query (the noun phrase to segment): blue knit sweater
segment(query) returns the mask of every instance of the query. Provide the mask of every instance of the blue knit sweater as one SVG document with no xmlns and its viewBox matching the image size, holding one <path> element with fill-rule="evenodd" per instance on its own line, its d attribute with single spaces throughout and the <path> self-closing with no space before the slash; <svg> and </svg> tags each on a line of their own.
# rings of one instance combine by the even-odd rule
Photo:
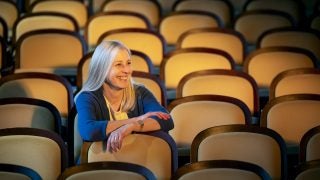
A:
<svg viewBox="0 0 320 180">
<path fill-rule="evenodd" d="M 107 139 L 106 132 L 106 127 L 110 119 L 109 116 L 109 112 L 103 94 L 103 89 L 101 88 L 96 91 L 90 92 L 89 91 L 83 92 L 77 97 L 76 102 L 76 107 L 78 114 L 78 129 L 81 136 L 83 140 L 88 141 L 99 141 Z M 152 112 L 157 111 L 168 112 L 163 106 L 161 106 L 151 92 L 143 86 L 135 85 L 136 100 L 137 99 L 135 107 L 132 111 L 128 112 L 128 117 L 130 118 L 139 116 L 144 114 L 148 112 Z M 156 120 L 157 120 L 160 126 L 162 131 L 168 132 L 169 130 L 173 129 L 174 125 L 172 119 L 166 120 L 159 119 L 158 117 L 151 117 Z"/>
</svg>

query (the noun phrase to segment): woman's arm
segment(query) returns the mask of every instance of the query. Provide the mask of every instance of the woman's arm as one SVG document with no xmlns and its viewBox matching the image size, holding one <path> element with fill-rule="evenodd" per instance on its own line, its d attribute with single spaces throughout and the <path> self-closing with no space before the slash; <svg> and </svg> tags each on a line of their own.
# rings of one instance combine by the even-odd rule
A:
<svg viewBox="0 0 320 180">
<path fill-rule="evenodd" d="M 143 86 L 138 86 L 136 92 L 138 93 L 138 97 L 137 100 L 142 102 L 138 103 L 140 107 L 139 108 L 143 109 L 143 113 L 146 114 L 154 112 L 158 112 L 155 114 L 149 114 L 147 118 L 145 118 L 145 130 L 142 131 L 144 131 L 161 130 L 167 132 L 172 129 L 173 129 L 174 125 L 173 121 L 167 110 L 158 102 L 154 96 L 148 89 Z M 152 129 L 152 127 L 156 127 L 154 125 L 155 123 L 159 125 L 157 129 Z M 152 125 L 150 130 L 148 125 L 149 123 Z"/>
<path fill-rule="evenodd" d="M 101 105 L 97 100 L 92 93 L 88 92 L 82 92 L 77 98 L 75 102 L 78 114 L 78 129 L 81 136 L 85 141 L 99 141 L 107 139 L 106 134 L 106 129 L 105 127 L 107 126 L 108 122 L 101 111 Z"/>
</svg>

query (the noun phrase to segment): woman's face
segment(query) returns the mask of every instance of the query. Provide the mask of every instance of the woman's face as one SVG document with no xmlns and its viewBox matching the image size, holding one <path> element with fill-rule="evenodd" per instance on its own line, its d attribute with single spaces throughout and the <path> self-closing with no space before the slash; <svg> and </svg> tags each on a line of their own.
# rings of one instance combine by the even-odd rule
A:
<svg viewBox="0 0 320 180">
<path fill-rule="evenodd" d="M 109 74 L 106 82 L 111 88 L 120 90 L 128 87 L 131 77 L 132 72 L 131 61 L 130 57 L 127 51 L 121 48 L 115 58 L 113 63 Z"/>
</svg>

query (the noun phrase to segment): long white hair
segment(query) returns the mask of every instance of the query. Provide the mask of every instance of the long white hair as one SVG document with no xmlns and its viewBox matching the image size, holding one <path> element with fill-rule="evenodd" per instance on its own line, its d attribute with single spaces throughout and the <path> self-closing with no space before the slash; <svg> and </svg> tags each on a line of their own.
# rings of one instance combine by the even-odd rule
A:
<svg viewBox="0 0 320 180">
<path fill-rule="evenodd" d="M 119 50 L 126 50 L 131 57 L 131 51 L 124 44 L 119 41 L 102 41 L 96 48 L 93 54 L 89 65 L 88 78 L 85 82 L 82 88 L 79 92 L 75 98 L 76 101 L 78 95 L 84 91 L 95 91 L 102 87 L 111 69 L 113 63 L 117 54 L 118 54 Z M 134 107 L 135 103 L 135 95 L 132 78 L 128 81 L 130 82 L 129 86 L 124 90 L 124 94 L 122 110 L 126 112 Z"/>
</svg>

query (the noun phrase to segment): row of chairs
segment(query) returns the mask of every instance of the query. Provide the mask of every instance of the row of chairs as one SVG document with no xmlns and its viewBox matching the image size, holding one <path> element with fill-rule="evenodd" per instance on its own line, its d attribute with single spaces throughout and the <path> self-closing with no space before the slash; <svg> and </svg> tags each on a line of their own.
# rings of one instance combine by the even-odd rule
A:
<svg viewBox="0 0 320 180">
<path fill-rule="evenodd" d="M 314 30 L 304 30 L 291 27 L 283 28 L 273 28 L 268 31 L 264 31 L 259 32 L 259 39 L 256 38 L 258 42 L 254 49 L 248 50 L 246 43 L 245 35 L 234 30 L 222 28 L 210 28 L 190 29 L 186 32 L 181 34 L 179 33 L 175 38 L 179 38 L 174 49 L 169 50 L 166 41 L 166 37 L 149 29 L 144 29 L 138 25 L 134 28 L 128 28 L 131 26 L 123 26 L 116 30 L 112 30 L 105 26 L 101 27 L 99 23 L 104 20 L 97 20 L 97 25 L 92 24 L 92 36 L 88 34 L 87 38 L 92 39 L 88 43 L 91 47 L 104 40 L 116 39 L 123 41 L 130 49 L 139 51 L 146 54 L 151 60 L 154 66 L 159 67 L 167 54 L 175 49 L 181 49 L 194 47 L 213 48 L 225 51 L 227 53 L 231 56 L 236 64 L 242 66 L 247 55 L 253 50 L 267 47 L 282 46 L 296 47 L 306 49 L 312 52 L 315 57 L 319 60 L 319 48 L 317 45 L 319 42 L 319 32 Z M 82 47 L 82 55 L 88 52 L 86 41 L 77 33 L 73 32 L 66 32 L 68 27 L 60 31 L 44 30 L 40 31 L 36 31 L 38 27 L 29 22 L 30 23 L 22 23 L 22 30 L 18 33 L 13 33 L 22 36 L 16 44 L 13 52 L 15 60 L 20 58 L 15 57 L 19 50 L 25 41 L 36 38 L 50 38 L 43 35 L 45 31 L 49 37 L 49 32 L 56 36 L 60 34 L 68 34 L 69 36 L 73 36 L 73 41 L 77 41 Z M 114 13 L 106 15 L 115 18 L 122 15 Z M 43 12 L 41 16 L 52 16 L 52 13 L 44 15 Z M 29 20 L 36 22 L 31 16 Z M 148 44 L 153 44 L 151 50 Z M 28 27 L 23 27 L 23 25 L 32 26 Z M 174 34 L 169 33 L 171 37 Z M 120 23 L 124 25 L 128 23 Z M 195 26 L 189 26 L 195 28 Z M 31 30 L 35 32 L 30 32 Z"/>
<path fill-rule="evenodd" d="M 212 30 L 203 30 L 192 33 L 188 36 L 186 36 L 182 44 L 182 48 L 175 50 L 165 56 L 164 44 L 162 43 L 161 38 L 153 33 L 140 29 L 124 29 L 109 32 L 103 39 L 110 40 L 121 40 L 137 53 L 132 53 L 143 59 L 142 64 L 138 61 L 136 70 L 143 71 L 154 71 L 156 65 L 159 67 L 159 72 L 160 76 L 165 83 L 167 89 L 174 88 L 182 77 L 189 72 L 204 69 L 235 69 L 236 65 L 243 65 L 243 70 L 255 78 L 258 83 L 259 87 L 268 87 L 271 81 L 277 73 L 289 68 L 306 67 L 316 67 L 318 63 L 319 49 L 317 45 L 320 40 L 316 33 L 310 33 L 293 29 L 282 29 L 263 38 L 263 45 L 245 57 L 244 48 L 242 41 L 232 34 L 224 33 L 222 29 Z M 16 49 L 15 60 L 16 70 L 42 70 L 49 68 L 53 72 L 64 74 L 74 74 L 78 73 L 75 69 L 81 59 L 89 58 L 91 52 L 86 55 L 87 50 L 80 37 L 75 34 L 61 30 L 40 30 L 27 33 L 19 43 Z M 166 73 L 173 73 L 169 67 L 175 68 L 176 66 L 186 62 L 190 63 L 191 68 L 180 69 L 175 73 L 181 73 L 174 76 L 181 76 L 174 79 L 168 74 L 168 79 Z M 269 77 L 265 79 L 260 76 L 266 76 L 265 72 L 261 71 L 261 66 L 265 67 L 269 65 L 274 70 Z M 234 41 L 230 40 L 224 45 L 218 45 L 217 36 L 221 38 L 234 38 Z M 232 42 L 238 42 L 238 47 L 232 49 L 227 45 Z M 210 39 L 214 39 L 217 41 L 208 41 L 213 44 L 205 44 L 203 38 Z M 306 40 L 295 43 L 297 35 Z M 281 66 L 277 68 L 275 63 L 287 64 L 287 67 Z M 152 48 L 147 49 L 144 43 L 151 44 L 153 44 Z M 137 39 L 143 39 L 143 44 L 137 43 Z M 3 64 L 8 64 L 8 62 L 3 62 Z M 272 62 L 270 58 L 276 61 Z M 69 69 L 70 73 L 65 69 Z M 41 53 L 34 53 L 41 51 Z M 45 41 L 40 39 L 46 39 Z"/>
<path fill-rule="evenodd" d="M 257 0 L 251 2 L 246 6 L 248 10 L 236 19 L 232 26 L 224 26 L 229 23 L 231 14 L 227 12 L 231 5 L 228 1 L 216 0 L 215 1 L 201 0 L 204 2 L 195 1 L 191 0 L 177 1 L 174 6 L 174 11 L 167 16 L 162 18 L 159 15 L 161 11 L 157 10 L 159 5 L 154 1 L 145 1 L 137 0 L 135 1 L 107 1 L 104 10 L 97 14 L 89 18 L 85 10 L 85 5 L 79 1 L 38 1 L 32 6 L 32 10 L 29 14 L 19 17 L 18 12 L 14 12 L 15 16 L 11 17 L 11 21 L 9 24 L 10 19 L 5 20 L 8 29 L 14 32 L 20 29 L 19 24 L 29 19 L 24 17 L 26 17 L 47 12 L 61 13 L 65 16 L 70 16 L 64 21 L 69 21 L 64 23 L 55 23 L 57 18 L 50 18 L 47 16 L 48 23 L 43 19 L 38 20 L 44 25 L 49 23 L 48 27 L 55 27 L 68 28 L 76 31 L 80 29 L 84 30 L 89 45 L 91 46 L 97 43 L 97 31 L 92 31 L 90 26 L 99 24 L 99 30 L 105 32 L 111 29 L 117 29 L 127 27 L 135 27 L 152 29 L 157 26 L 155 31 L 161 34 L 169 45 L 175 44 L 180 34 L 192 28 L 209 27 L 230 27 L 243 34 L 247 42 L 251 44 L 257 39 L 261 32 L 271 28 L 291 26 L 296 26 L 294 20 L 298 15 L 301 20 L 300 13 L 301 7 L 297 1 L 289 0 L 281 1 L 285 4 L 288 3 L 289 5 L 283 5 L 277 1 L 273 2 Z M 101 22 L 112 21 L 112 25 L 101 27 Z M 318 28 L 310 23 L 307 28 Z M 82 4 L 84 6 L 78 11 L 76 7 Z M 17 36 L 13 38 L 15 42 L 18 37 Z M 294 13 L 293 17 L 290 16 L 290 13 Z M 10 0 L 8 3 L 14 5 Z M 70 3 L 74 5 L 64 5 Z M 261 25 L 261 21 L 266 23 Z M 214 7 L 209 10 L 208 7 Z M 9 16 L 4 14 L 3 17 Z M 142 4 L 146 4 L 144 8 Z M 119 23 L 124 21 L 127 23 Z M 254 33 L 251 29 L 255 29 Z M 32 17 L 33 21 L 36 18 Z M 113 15 L 115 12 L 117 16 Z M 66 7 L 72 7 L 71 9 Z M 11 33 L 14 35 L 17 33 Z M 315 21 L 318 19 L 314 18 Z M 318 24 L 315 22 L 314 25 Z M 216 12 L 211 12 L 213 10 Z"/>
<path fill-rule="evenodd" d="M 280 3 L 276 1 L 265 2 L 261 0 L 253 0 L 240 2 L 221 0 L 212 1 L 204 0 L 197 1 L 191 0 L 183 0 L 173 1 L 170 5 L 170 10 L 164 10 L 161 5 L 165 2 L 152 0 L 146 2 L 138 0 L 134 2 L 130 1 L 125 1 L 121 2 L 117 1 L 102 1 L 97 2 L 93 1 L 63 2 L 54 3 L 44 2 L 28 1 L 25 3 L 27 12 L 33 12 L 41 10 L 57 10 L 51 7 L 55 6 L 64 7 L 60 4 L 67 6 L 68 5 L 79 6 L 78 8 L 68 8 L 60 9 L 59 11 L 71 13 L 70 11 L 80 9 L 79 15 L 73 17 L 78 17 L 86 15 L 88 17 L 99 12 L 120 10 L 137 12 L 147 17 L 155 27 L 159 24 L 161 18 L 168 14 L 163 15 L 163 11 L 168 11 L 172 12 L 184 10 L 198 10 L 217 14 L 219 18 L 228 23 L 234 18 L 237 7 L 237 3 L 241 5 L 241 11 L 244 12 L 251 10 L 262 9 L 271 9 L 285 12 L 292 16 L 297 21 L 304 17 L 308 12 L 304 12 L 309 10 L 304 5 L 302 1 L 287 0 Z M 93 10 L 87 10 L 96 5 L 95 13 L 92 13 Z M 320 6 L 318 2 L 314 7 Z M 314 8 L 315 13 L 318 9 Z M 80 8 L 79 3 L 83 5 Z M 16 8 L 18 12 L 18 7 L 16 7 Z"/>
<path fill-rule="evenodd" d="M 80 166 L 68 165 L 67 152 L 66 146 L 60 136 L 54 133 L 45 130 L 32 128 L 17 128 L 1 129 L 0 132 L 1 155 L 1 161 L 0 172 L 7 171 L 5 164 L 25 167 L 34 171 L 43 179 L 56 179 L 59 175 L 60 179 L 65 179 L 69 176 L 73 175 L 77 176 L 77 173 L 84 178 L 90 176 L 92 177 L 95 171 L 97 178 L 104 175 L 103 169 L 111 171 L 111 176 L 122 178 L 128 176 L 134 172 L 143 176 L 147 179 L 179 179 L 201 177 L 221 177 L 228 176 L 235 177 L 237 171 L 243 171 L 237 176 L 252 179 L 259 177 L 259 179 L 288 179 L 286 150 L 285 142 L 280 135 L 271 129 L 262 127 L 242 125 L 237 125 L 226 125 L 207 128 L 197 134 L 192 143 L 190 154 L 190 164 L 186 164 L 178 167 L 178 155 L 175 143 L 171 137 L 166 133 L 159 131 L 150 133 L 134 134 L 128 136 L 124 139 L 123 146 L 119 152 L 112 154 L 106 151 L 105 142 L 85 142 L 82 147 L 81 162 Z M 305 168 L 305 163 L 314 163 L 319 162 L 319 141 L 320 125 L 309 130 L 303 137 L 300 145 L 301 149 L 300 155 L 301 163 L 297 168 L 297 172 Z M 116 170 L 128 171 L 127 173 L 117 174 Z M 223 169 L 229 169 L 228 171 L 218 170 L 218 168 Z M 295 176 L 302 175 L 306 175 L 296 173 Z M 87 174 L 83 172 L 88 170 Z"/>
<path fill-rule="evenodd" d="M 263 106 L 259 105 L 260 98 L 256 81 L 252 77 L 245 73 L 232 70 L 213 69 L 194 72 L 186 75 L 178 82 L 177 89 L 177 98 L 193 95 L 206 94 L 212 94 L 230 96 L 239 99 L 246 104 L 253 116 L 259 116 L 259 113 Z M 34 73 L 17 73 L 3 77 L 0 81 L 1 88 L 1 97 L 14 97 L 18 94 L 25 97 L 31 96 L 47 100 L 56 106 L 62 116 L 67 117 L 68 112 L 70 112 L 73 102 L 73 91 L 71 84 L 65 79 L 57 75 L 44 73 Z M 282 72 L 273 79 L 270 86 L 270 95 L 266 95 L 271 99 L 282 95 L 298 93 L 310 93 L 319 94 L 319 70 L 314 68 L 299 68 Z M 155 76 L 148 73 L 135 71 L 132 78 L 137 82 L 143 84 L 153 92 L 155 96 L 162 105 L 166 107 L 168 102 L 167 93 L 164 83 Z M 78 84 L 81 88 L 82 82 L 86 78 L 87 70 L 80 68 L 82 74 L 78 75 Z M 56 89 L 53 95 L 48 93 L 45 89 L 50 88 Z M 89 60 L 82 65 L 86 66 Z M 241 92 L 239 88 L 241 86 Z"/>
</svg>

